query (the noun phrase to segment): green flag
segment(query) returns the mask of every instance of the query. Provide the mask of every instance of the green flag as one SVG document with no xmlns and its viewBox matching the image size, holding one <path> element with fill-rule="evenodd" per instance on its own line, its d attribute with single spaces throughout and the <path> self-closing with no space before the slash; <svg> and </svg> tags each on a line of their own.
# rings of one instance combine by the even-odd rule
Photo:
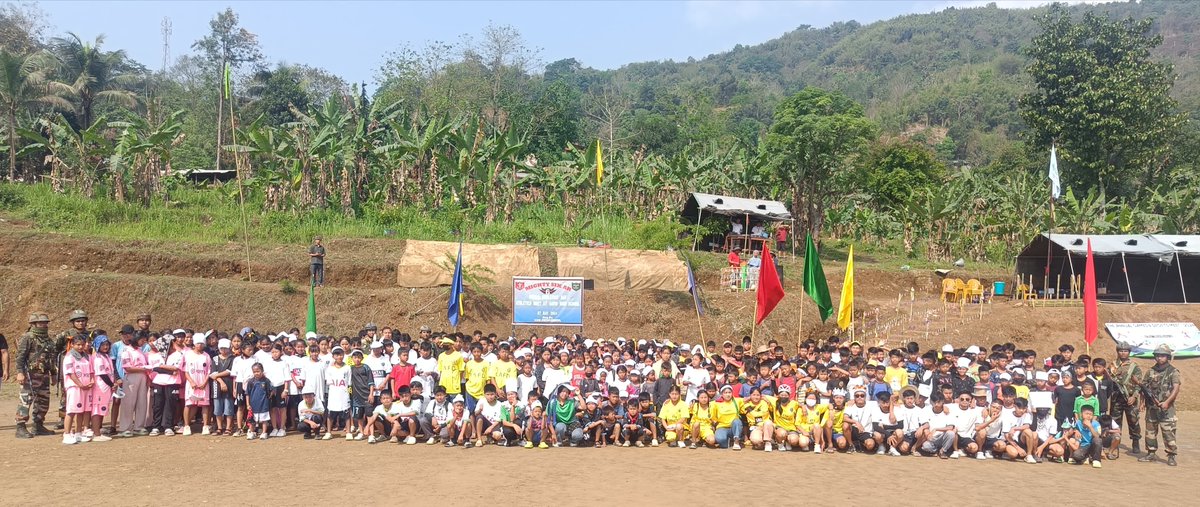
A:
<svg viewBox="0 0 1200 507">
<path fill-rule="evenodd" d="M 223 81 L 224 93 L 225 98 L 229 100 L 231 93 L 231 72 L 230 65 L 226 62 L 224 69 Z"/>
<path fill-rule="evenodd" d="M 833 314 L 833 306 L 825 275 L 819 259 L 815 245 L 810 234 L 806 234 L 806 243 L 803 279 L 804 292 L 816 303 L 823 323 Z"/>
<path fill-rule="evenodd" d="M 316 332 L 317 328 L 316 318 L 315 297 L 315 281 L 310 279 L 310 288 L 308 300 L 308 305 L 306 323 L 306 332 Z"/>
</svg>

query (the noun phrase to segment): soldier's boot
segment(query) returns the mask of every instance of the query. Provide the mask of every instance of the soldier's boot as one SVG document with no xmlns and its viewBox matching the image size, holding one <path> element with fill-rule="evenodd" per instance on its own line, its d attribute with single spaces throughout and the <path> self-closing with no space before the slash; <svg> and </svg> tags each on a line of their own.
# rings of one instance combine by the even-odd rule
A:
<svg viewBox="0 0 1200 507">
<path fill-rule="evenodd" d="M 34 434 L 40 436 L 46 436 L 55 435 L 56 433 L 45 427 L 44 423 L 40 422 L 35 422 L 34 430 Z"/>
<path fill-rule="evenodd" d="M 1151 462 L 1156 461 L 1157 457 L 1155 451 L 1148 451 L 1145 456 L 1142 457 L 1137 460 L 1139 462 Z"/>
<path fill-rule="evenodd" d="M 1172 455 L 1168 455 L 1167 464 L 1169 466 L 1173 466 L 1171 467 L 1177 466 L 1176 459 L 1175 455 L 1171 454 Z"/>
<path fill-rule="evenodd" d="M 56 430 L 60 430 L 64 429 L 64 422 L 61 418 L 59 421 L 55 423 L 55 428 Z M 44 426 L 40 426 L 41 429 L 45 429 Z M 53 432 L 49 433 L 53 435 Z"/>
<path fill-rule="evenodd" d="M 1139 440 L 1135 438 L 1132 441 L 1131 449 L 1129 453 L 1131 455 L 1135 455 L 1140 454 L 1141 450 L 1140 447 Z"/>
<path fill-rule="evenodd" d="M 28 431 L 26 423 L 18 423 L 16 426 L 16 438 L 21 439 L 32 439 L 33 435 Z"/>
</svg>

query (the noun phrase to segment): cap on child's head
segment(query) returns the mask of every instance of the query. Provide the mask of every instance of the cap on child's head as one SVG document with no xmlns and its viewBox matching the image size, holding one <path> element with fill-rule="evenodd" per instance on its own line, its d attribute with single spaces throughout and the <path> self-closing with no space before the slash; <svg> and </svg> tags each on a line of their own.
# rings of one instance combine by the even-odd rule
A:
<svg viewBox="0 0 1200 507">
<path fill-rule="evenodd" d="M 461 394 L 460 395 L 456 395 L 453 399 L 452 403 L 455 404 L 463 404 L 466 402 Z"/>
</svg>

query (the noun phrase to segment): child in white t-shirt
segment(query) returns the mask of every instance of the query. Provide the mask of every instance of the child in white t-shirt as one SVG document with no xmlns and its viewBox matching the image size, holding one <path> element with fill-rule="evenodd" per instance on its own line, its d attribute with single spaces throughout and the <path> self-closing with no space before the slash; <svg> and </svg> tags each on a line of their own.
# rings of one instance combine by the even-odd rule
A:
<svg viewBox="0 0 1200 507">
<path fill-rule="evenodd" d="M 348 433 L 348 414 L 350 407 L 350 381 L 351 369 L 344 361 L 345 355 L 342 347 L 336 347 L 332 350 L 333 362 L 326 370 L 324 374 L 328 400 L 326 421 L 325 425 L 326 431 L 321 440 L 330 440 L 334 429 Z"/>
</svg>

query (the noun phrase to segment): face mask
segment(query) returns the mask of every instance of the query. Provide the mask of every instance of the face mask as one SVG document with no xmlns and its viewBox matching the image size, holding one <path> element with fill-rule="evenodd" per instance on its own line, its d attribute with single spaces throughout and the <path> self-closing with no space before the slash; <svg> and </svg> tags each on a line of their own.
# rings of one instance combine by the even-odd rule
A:
<svg viewBox="0 0 1200 507">
<path fill-rule="evenodd" d="M 810 407 L 814 407 L 817 403 L 816 400 L 808 399 L 805 401 L 806 405 Z"/>
</svg>

